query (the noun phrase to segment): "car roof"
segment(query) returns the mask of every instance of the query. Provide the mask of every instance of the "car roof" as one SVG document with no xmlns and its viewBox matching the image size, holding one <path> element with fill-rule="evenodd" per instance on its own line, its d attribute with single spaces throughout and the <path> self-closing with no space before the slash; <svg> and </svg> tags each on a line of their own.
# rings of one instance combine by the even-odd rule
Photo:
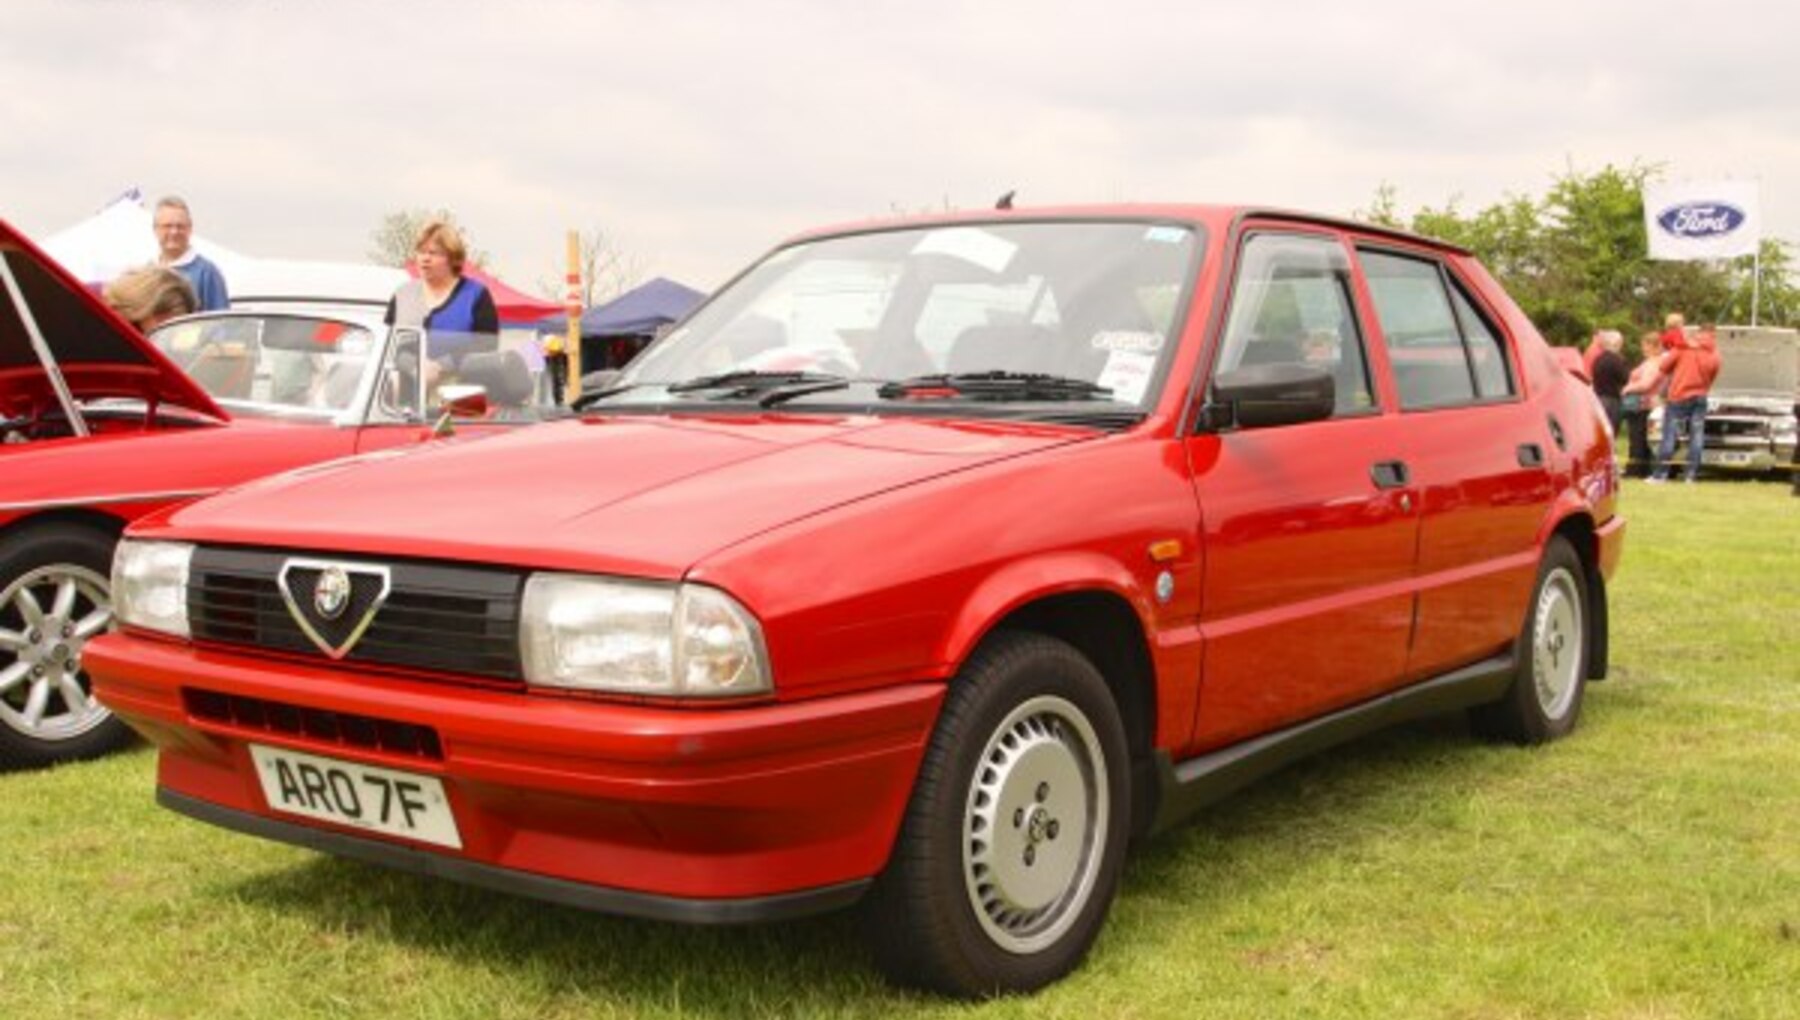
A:
<svg viewBox="0 0 1800 1020">
<path fill-rule="evenodd" d="M 1335 216 L 1271 206 L 1161 203 L 1118 203 L 953 211 L 936 214 L 910 215 L 846 222 L 804 231 L 787 239 L 783 245 L 834 236 L 934 226 L 960 226 L 1022 222 L 1133 220 L 1174 222 L 1206 227 L 1223 233 L 1247 219 L 1281 220 L 1360 232 L 1465 256 L 1472 254 L 1467 249 L 1449 242 L 1392 227 Z"/>
</svg>

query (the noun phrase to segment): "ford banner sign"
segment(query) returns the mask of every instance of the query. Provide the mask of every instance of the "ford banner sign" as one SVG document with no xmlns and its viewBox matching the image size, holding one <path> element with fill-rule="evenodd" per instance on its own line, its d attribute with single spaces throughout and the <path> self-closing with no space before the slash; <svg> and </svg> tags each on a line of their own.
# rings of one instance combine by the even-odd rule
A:
<svg viewBox="0 0 1800 1020">
<path fill-rule="evenodd" d="M 1756 216 L 1757 194 L 1755 181 L 1715 181 L 1646 185 L 1644 195 L 1650 258 L 1668 260 L 1716 259 L 1754 254 L 1758 248 L 1760 229 Z"/>
</svg>

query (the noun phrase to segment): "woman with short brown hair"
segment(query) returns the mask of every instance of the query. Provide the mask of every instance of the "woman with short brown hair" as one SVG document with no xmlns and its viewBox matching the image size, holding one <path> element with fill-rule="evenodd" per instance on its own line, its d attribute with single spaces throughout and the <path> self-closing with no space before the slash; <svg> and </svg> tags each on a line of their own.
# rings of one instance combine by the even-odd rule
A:
<svg viewBox="0 0 1800 1020">
<path fill-rule="evenodd" d="M 467 258 L 467 248 L 459 231 L 448 221 L 432 221 L 422 229 L 414 245 L 414 262 L 418 276 L 400 286 L 389 304 L 386 317 L 387 323 L 447 332 L 495 334 L 500 328 L 493 297 L 482 283 L 461 274 Z"/>
</svg>

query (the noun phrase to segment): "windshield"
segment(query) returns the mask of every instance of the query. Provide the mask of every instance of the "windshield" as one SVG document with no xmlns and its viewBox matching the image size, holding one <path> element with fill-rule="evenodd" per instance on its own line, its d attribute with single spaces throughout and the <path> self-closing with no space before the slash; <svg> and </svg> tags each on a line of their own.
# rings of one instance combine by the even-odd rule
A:
<svg viewBox="0 0 1800 1020">
<path fill-rule="evenodd" d="M 793 245 L 771 254 L 626 369 L 603 406 L 668 401 L 672 396 L 736 398 L 767 391 L 746 382 L 771 380 L 807 391 L 792 403 L 819 406 L 838 401 L 899 400 L 927 392 L 932 399 L 1147 406 L 1169 347 L 1173 323 L 1195 269 L 1196 237 L 1189 227 L 1150 223 L 1070 221 L 942 226 L 841 236 Z"/>
<path fill-rule="evenodd" d="M 330 417 L 349 408 L 358 394 L 369 360 L 375 356 L 376 338 L 370 328 L 341 320 L 306 316 L 252 315 L 179 320 L 152 333 L 151 341 L 216 400 L 237 406 Z"/>
<path fill-rule="evenodd" d="M 555 414 L 560 394 L 553 393 L 541 342 L 535 334 L 507 331 L 498 334 L 433 330 L 424 334 L 412 329 L 396 329 L 376 396 L 373 414 L 377 419 L 404 421 L 432 421 L 442 413 L 445 387 L 479 385 L 486 395 L 485 419 L 501 421 L 538 421 Z"/>
<path fill-rule="evenodd" d="M 328 317 L 271 313 L 196 317 L 172 322 L 151 334 L 151 341 L 221 404 L 254 413 L 359 423 L 365 421 L 419 423 L 434 421 L 442 412 L 441 388 L 455 384 L 482 386 L 487 398 L 486 420 L 533 421 L 552 415 L 556 407 L 538 337 L 531 332 L 471 333 L 394 328 Z"/>
</svg>

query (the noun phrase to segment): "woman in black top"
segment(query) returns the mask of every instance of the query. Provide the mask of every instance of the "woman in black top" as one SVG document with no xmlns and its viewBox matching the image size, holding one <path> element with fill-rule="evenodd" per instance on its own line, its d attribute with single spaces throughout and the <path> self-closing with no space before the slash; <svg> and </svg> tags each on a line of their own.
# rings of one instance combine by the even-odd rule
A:
<svg viewBox="0 0 1800 1020">
<path fill-rule="evenodd" d="M 1603 332 L 1597 342 L 1604 344 L 1604 349 L 1594 362 L 1592 384 L 1616 435 L 1620 427 L 1622 410 L 1622 392 L 1629 376 L 1629 367 L 1620 351 L 1623 340 L 1621 332 L 1609 330 Z"/>
</svg>

